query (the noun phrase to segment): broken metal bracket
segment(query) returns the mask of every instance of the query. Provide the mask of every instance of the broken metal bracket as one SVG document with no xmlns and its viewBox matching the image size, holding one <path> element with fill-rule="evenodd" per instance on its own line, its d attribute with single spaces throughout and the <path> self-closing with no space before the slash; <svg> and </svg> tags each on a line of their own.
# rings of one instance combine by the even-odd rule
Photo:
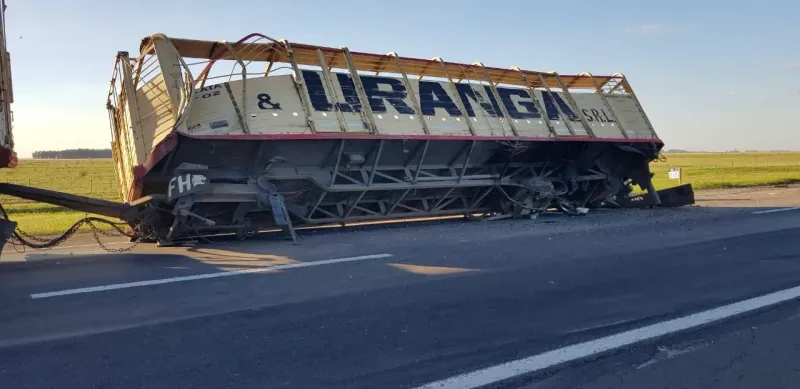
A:
<svg viewBox="0 0 800 389">
<path fill-rule="evenodd" d="M 289 234 L 292 239 L 294 244 L 298 244 L 298 238 L 294 229 L 283 195 L 278 192 L 277 188 L 273 183 L 269 182 L 265 175 L 261 175 L 254 181 L 259 190 L 257 195 L 259 207 L 263 208 L 270 209 L 276 225 Z"/>
<path fill-rule="evenodd" d="M 655 196 L 649 196 L 646 194 L 640 194 L 616 199 L 616 203 L 621 207 L 632 208 L 637 208 L 657 206 L 664 207 L 676 207 L 695 204 L 694 192 L 691 184 L 685 184 L 675 187 L 664 189 L 654 192 L 660 201 L 656 202 L 651 199 Z"/>
<path fill-rule="evenodd" d="M 171 244 L 173 238 L 177 232 L 177 230 L 183 223 L 184 227 L 188 221 L 189 211 L 194 203 L 194 194 L 188 194 L 177 199 L 172 212 L 174 216 L 173 222 L 163 242 L 159 242 L 159 245 L 167 245 Z"/>
</svg>

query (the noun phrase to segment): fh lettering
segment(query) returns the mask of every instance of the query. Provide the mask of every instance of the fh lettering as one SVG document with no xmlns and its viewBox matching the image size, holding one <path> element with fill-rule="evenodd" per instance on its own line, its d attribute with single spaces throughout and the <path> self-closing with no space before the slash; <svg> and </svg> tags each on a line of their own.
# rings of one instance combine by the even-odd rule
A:
<svg viewBox="0 0 800 389">
<path fill-rule="evenodd" d="M 207 178 L 202 175 L 182 174 L 184 175 L 175 176 L 170 179 L 168 189 L 168 198 L 172 199 L 175 195 L 179 195 L 192 190 L 193 188 L 206 184 Z"/>
</svg>

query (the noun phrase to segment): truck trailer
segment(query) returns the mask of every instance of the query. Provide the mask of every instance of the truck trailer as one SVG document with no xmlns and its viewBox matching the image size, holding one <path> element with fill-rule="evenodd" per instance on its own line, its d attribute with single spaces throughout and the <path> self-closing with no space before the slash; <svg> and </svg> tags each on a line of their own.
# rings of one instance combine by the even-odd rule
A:
<svg viewBox="0 0 800 389">
<path fill-rule="evenodd" d="M 586 73 L 574 75 L 450 62 L 438 57 L 430 59 L 406 58 L 397 53 L 375 54 L 273 39 L 257 32 L 233 42 L 182 39 L 159 33 L 144 38 L 135 57 L 121 50 L 116 55 L 106 104 L 112 137 L 112 151 L 121 202 L 113 202 L 0 182 L 0 192 L 123 220 L 132 239 L 166 245 L 216 234 L 235 234 L 242 239 L 268 229 L 283 229 L 296 241 L 295 227 L 440 216 L 461 215 L 471 218 L 530 217 L 552 209 L 579 216 L 592 207 L 679 206 L 695 202 L 690 184 L 656 192 L 648 164 L 659 157 L 663 145 L 624 74 L 601 75 Z"/>
</svg>

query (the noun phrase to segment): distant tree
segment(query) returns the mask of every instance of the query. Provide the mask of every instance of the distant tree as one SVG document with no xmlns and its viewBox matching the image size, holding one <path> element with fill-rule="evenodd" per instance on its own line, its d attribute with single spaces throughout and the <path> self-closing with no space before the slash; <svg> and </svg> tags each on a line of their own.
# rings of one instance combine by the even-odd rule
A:
<svg viewBox="0 0 800 389">
<path fill-rule="evenodd" d="M 56 150 L 54 151 L 50 150 L 36 151 L 31 154 L 34 159 L 104 159 L 113 157 L 111 149 L 68 149 L 66 150 Z"/>
</svg>

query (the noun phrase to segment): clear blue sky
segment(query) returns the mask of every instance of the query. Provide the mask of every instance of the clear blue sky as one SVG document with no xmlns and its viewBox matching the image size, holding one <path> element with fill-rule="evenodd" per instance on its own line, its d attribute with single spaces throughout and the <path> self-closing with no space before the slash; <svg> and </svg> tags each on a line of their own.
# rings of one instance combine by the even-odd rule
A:
<svg viewBox="0 0 800 389">
<path fill-rule="evenodd" d="M 115 1 L 109 0 L 7 0 L 8 40 L 11 54 L 15 93 L 15 137 L 19 154 L 26 158 L 33 150 L 83 147 L 108 148 L 111 134 L 104 105 L 115 52 L 124 50 L 136 53 L 142 37 L 158 32 L 177 37 L 233 41 L 253 31 L 292 41 L 383 53 L 394 51 L 406 56 L 428 58 L 440 56 L 450 61 L 469 62 L 481 61 L 487 65 L 569 73 L 589 71 L 595 74 L 622 72 L 627 75 L 657 131 L 670 148 L 714 150 L 743 149 L 800 149 L 800 3 L 796 0 L 620 1 L 574 0 L 570 2 L 437 0 L 391 2 L 374 0 L 325 1 L 321 0 L 270 1 L 152 0 Z"/>
</svg>

